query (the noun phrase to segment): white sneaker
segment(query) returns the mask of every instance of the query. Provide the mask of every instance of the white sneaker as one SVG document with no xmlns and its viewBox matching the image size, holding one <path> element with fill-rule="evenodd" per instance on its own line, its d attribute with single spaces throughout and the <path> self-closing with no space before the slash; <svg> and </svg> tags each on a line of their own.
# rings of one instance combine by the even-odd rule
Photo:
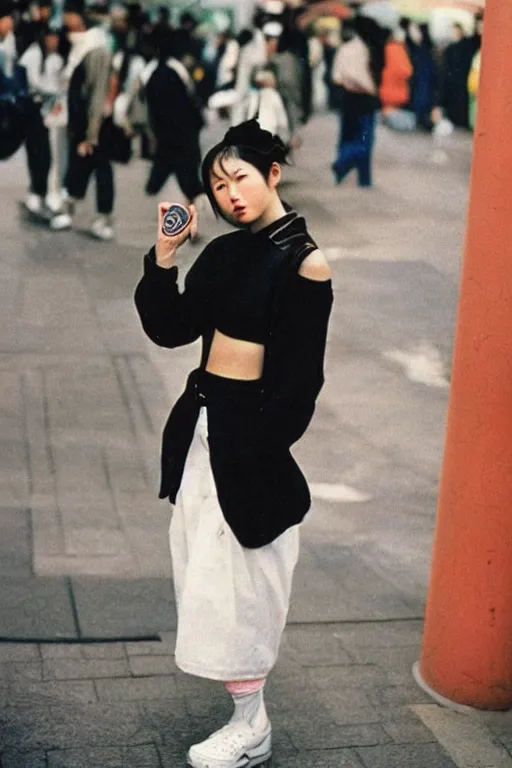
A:
<svg viewBox="0 0 512 768">
<path fill-rule="evenodd" d="M 41 213 L 42 209 L 42 198 L 38 195 L 31 193 L 27 197 L 25 201 L 25 206 L 29 212 L 37 215 Z"/>
<path fill-rule="evenodd" d="M 187 756 L 188 764 L 194 768 L 251 768 L 261 765 L 271 758 L 271 727 L 270 722 L 264 732 L 257 732 L 245 721 L 230 723 L 214 733 L 206 740 L 191 747 Z"/>
<path fill-rule="evenodd" d="M 50 221 L 50 228 L 54 231 L 61 231 L 69 229 L 72 227 L 72 218 L 70 214 L 66 213 L 61 213 L 52 217 Z"/>
<path fill-rule="evenodd" d="M 100 217 L 94 221 L 91 227 L 91 234 L 98 239 L 106 241 L 113 239 L 114 233 L 112 226 L 108 222 L 104 217 Z"/>
<path fill-rule="evenodd" d="M 62 210 L 64 201 L 59 194 L 54 192 L 47 195 L 45 199 L 45 204 L 48 210 L 54 215 L 58 214 Z"/>
</svg>

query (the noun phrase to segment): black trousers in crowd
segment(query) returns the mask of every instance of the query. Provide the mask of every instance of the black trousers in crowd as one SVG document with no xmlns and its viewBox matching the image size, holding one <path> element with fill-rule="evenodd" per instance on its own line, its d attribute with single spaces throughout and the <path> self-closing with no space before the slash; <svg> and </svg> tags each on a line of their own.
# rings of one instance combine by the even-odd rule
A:
<svg viewBox="0 0 512 768">
<path fill-rule="evenodd" d="M 80 200 L 85 197 L 90 179 L 94 172 L 96 183 L 96 206 L 99 214 L 108 215 L 112 213 L 114 205 L 114 176 L 112 163 L 109 157 L 108 131 L 104 123 L 100 131 L 98 144 L 93 153 L 82 158 L 78 153 L 77 149 L 80 142 L 70 134 L 69 141 L 69 149 L 68 166 L 65 183 L 67 191 L 71 198 Z"/>
<path fill-rule="evenodd" d="M 30 189 L 32 193 L 44 198 L 47 193 L 48 179 L 51 163 L 51 153 L 48 128 L 44 125 L 39 105 L 34 104 L 33 108 L 31 111 L 25 143 L 30 181 Z"/>
<path fill-rule="evenodd" d="M 201 156 L 198 137 L 187 145 L 177 146 L 170 145 L 168 141 L 157 141 L 157 147 L 150 173 L 146 186 L 146 194 L 155 196 L 162 188 L 171 175 L 175 173 L 180 188 L 184 195 L 191 201 L 204 191 L 199 174 Z"/>
</svg>

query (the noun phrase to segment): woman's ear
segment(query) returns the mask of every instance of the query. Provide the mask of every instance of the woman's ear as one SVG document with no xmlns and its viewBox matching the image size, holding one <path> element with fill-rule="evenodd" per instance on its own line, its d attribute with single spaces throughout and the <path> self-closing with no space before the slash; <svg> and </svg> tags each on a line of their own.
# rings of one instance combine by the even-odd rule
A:
<svg viewBox="0 0 512 768">
<path fill-rule="evenodd" d="M 268 182 L 268 186 L 273 190 L 277 187 L 281 179 L 282 173 L 280 164 L 276 162 L 273 162 L 269 172 Z"/>
</svg>

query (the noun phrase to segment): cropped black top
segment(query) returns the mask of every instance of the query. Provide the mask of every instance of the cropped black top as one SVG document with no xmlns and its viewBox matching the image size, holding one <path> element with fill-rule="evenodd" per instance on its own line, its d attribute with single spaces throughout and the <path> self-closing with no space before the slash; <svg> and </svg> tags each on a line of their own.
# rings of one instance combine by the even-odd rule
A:
<svg viewBox="0 0 512 768">
<path fill-rule="evenodd" d="M 275 284 L 276 275 L 282 260 L 280 253 L 269 252 L 258 248 L 257 238 L 246 239 L 245 232 L 232 240 L 233 249 L 228 256 L 221 288 L 213 297 L 210 320 L 211 325 L 227 336 L 264 345 L 267 340 L 269 331 L 272 289 Z"/>
<path fill-rule="evenodd" d="M 285 252 L 280 249 L 269 249 L 266 245 L 270 233 L 279 240 L 279 231 L 297 237 L 299 230 L 292 226 L 298 218 L 296 212 L 290 212 L 276 222 L 254 234 L 247 230 L 240 230 L 214 240 L 204 250 L 187 275 L 187 290 L 199 289 L 199 274 L 204 278 L 204 269 L 208 270 L 210 278 L 207 292 L 202 292 L 201 306 L 196 306 L 194 313 L 201 324 L 201 333 L 212 333 L 216 329 L 229 337 L 265 345 L 269 336 L 273 296 L 278 276 L 285 258 Z M 300 221 L 300 238 L 304 256 L 315 250 L 317 246 Z M 295 233 L 288 231 L 290 224 Z"/>
</svg>

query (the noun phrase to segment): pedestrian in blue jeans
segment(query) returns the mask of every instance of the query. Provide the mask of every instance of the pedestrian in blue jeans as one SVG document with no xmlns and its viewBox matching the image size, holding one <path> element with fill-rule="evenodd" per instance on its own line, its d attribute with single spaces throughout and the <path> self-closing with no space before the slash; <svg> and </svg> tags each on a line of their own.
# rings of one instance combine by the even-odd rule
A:
<svg viewBox="0 0 512 768">
<path fill-rule="evenodd" d="M 340 139 L 337 158 L 333 166 L 336 183 L 339 184 L 351 170 L 356 169 L 358 173 L 358 182 L 360 187 L 372 187 L 371 161 L 375 135 L 375 118 L 376 112 L 372 111 L 361 115 L 341 114 Z"/>
<path fill-rule="evenodd" d="M 351 37 L 342 44 L 333 66 L 333 80 L 341 86 L 340 135 L 337 156 L 332 166 L 336 184 L 340 184 L 350 171 L 357 169 L 359 187 L 372 187 L 371 161 L 375 135 L 376 112 L 381 108 L 378 94 L 384 66 L 384 48 L 389 32 L 384 30 L 370 18 L 356 16 L 351 22 L 347 32 Z"/>
</svg>

